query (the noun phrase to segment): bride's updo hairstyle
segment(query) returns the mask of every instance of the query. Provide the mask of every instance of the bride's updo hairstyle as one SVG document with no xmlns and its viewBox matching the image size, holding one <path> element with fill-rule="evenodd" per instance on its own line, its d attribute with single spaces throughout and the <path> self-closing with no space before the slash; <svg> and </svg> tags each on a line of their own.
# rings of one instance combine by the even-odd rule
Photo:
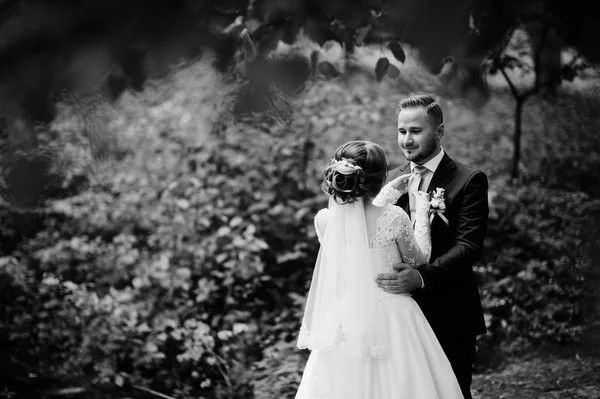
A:
<svg viewBox="0 0 600 399">
<path fill-rule="evenodd" d="M 367 141 L 351 141 L 339 147 L 335 152 L 334 158 L 329 166 L 323 172 L 322 190 L 333 197 L 335 201 L 341 204 L 351 203 L 364 196 L 372 198 L 376 196 L 385 182 L 387 175 L 387 161 L 384 149 L 377 144 Z"/>
</svg>

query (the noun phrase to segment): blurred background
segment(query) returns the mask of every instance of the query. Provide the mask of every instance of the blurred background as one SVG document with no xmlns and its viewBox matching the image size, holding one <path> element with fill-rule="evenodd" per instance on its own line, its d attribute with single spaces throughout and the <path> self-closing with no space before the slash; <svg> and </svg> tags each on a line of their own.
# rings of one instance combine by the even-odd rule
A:
<svg viewBox="0 0 600 399">
<path fill-rule="evenodd" d="M 418 93 L 434 94 L 444 110 L 446 131 L 442 146 L 455 159 L 486 171 L 490 180 L 490 221 L 484 256 L 476 265 L 489 333 L 481 336 L 473 386 L 474 398 L 600 398 L 600 197 L 600 82 L 598 73 L 600 25 L 592 3 L 581 0 L 288 0 L 131 0 L 83 0 L 79 1 L 1 0 L 0 9 L 0 398 L 292 398 L 309 354 L 294 347 L 318 247 L 312 218 L 328 201 L 319 188 L 320 175 L 336 148 L 348 140 L 367 139 L 384 145 L 392 167 L 404 161 L 396 142 L 396 105 L 401 98 Z"/>
</svg>

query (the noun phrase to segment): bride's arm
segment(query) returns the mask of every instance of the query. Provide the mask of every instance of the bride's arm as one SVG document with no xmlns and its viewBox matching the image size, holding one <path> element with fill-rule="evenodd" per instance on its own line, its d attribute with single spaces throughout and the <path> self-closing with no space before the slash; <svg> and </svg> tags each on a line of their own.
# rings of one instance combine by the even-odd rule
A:
<svg viewBox="0 0 600 399">
<path fill-rule="evenodd" d="M 314 221 L 315 229 L 319 242 L 322 243 L 322 240 L 325 230 L 327 224 L 328 210 L 327 208 L 322 208 L 315 216 Z"/>
<path fill-rule="evenodd" d="M 414 232 L 415 241 L 424 255 L 425 259 L 424 263 L 429 262 L 432 250 L 430 216 L 429 212 L 430 208 L 430 199 L 428 194 L 423 192 L 419 192 L 415 195 L 416 199 L 415 221 Z"/>
<path fill-rule="evenodd" d="M 384 206 L 388 203 L 395 204 L 401 196 L 407 192 L 407 187 L 410 174 L 404 174 L 391 181 L 384 186 L 372 201 L 373 205 L 380 207 Z"/>
<path fill-rule="evenodd" d="M 412 223 L 407 214 L 402 210 L 401 215 L 397 220 L 397 237 L 396 242 L 404 261 L 414 267 L 427 263 L 430 259 L 432 247 L 431 240 L 431 232 L 429 216 L 429 199 L 426 193 L 417 194 L 417 202 L 415 218 L 416 220 L 413 232 Z"/>
</svg>

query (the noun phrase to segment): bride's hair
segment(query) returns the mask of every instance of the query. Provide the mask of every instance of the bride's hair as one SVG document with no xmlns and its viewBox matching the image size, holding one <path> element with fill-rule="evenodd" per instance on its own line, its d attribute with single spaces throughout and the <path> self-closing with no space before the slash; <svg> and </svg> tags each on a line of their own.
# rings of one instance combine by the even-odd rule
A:
<svg viewBox="0 0 600 399">
<path fill-rule="evenodd" d="M 352 203 L 362 196 L 375 197 L 382 187 L 387 177 L 387 161 L 385 152 L 380 145 L 367 141 L 351 141 L 339 147 L 335 152 L 334 158 L 329 166 L 323 171 L 323 182 L 321 187 L 324 192 L 332 196 L 340 204 Z"/>
</svg>

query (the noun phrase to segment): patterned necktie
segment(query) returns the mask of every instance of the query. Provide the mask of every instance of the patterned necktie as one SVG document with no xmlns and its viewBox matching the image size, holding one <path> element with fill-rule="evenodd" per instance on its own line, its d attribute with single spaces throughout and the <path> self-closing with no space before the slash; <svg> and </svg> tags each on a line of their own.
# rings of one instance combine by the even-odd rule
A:
<svg viewBox="0 0 600 399">
<path fill-rule="evenodd" d="M 426 167 L 419 165 L 415 166 L 409 179 L 408 187 L 409 191 L 409 199 L 411 218 L 414 224 L 415 219 L 416 201 L 414 195 L 423 188 L 424 176 L 428 170 Z"/>
</svg>

